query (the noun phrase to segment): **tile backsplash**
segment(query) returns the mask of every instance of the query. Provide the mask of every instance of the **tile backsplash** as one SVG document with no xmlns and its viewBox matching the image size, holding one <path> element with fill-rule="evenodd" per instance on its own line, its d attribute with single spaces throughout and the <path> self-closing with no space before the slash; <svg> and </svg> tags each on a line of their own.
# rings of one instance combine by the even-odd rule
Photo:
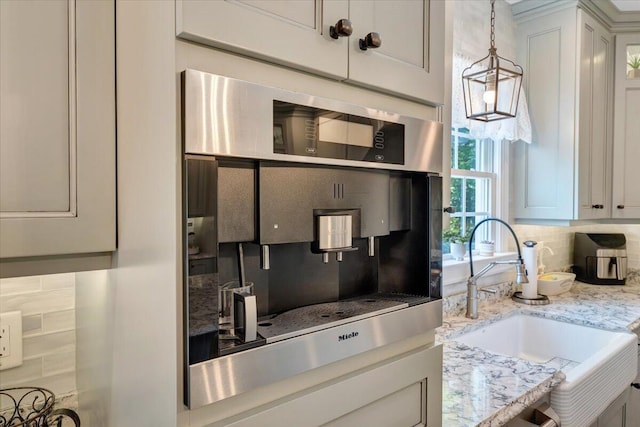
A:
<svg viewBox="0 0 640 427">
<path fill-rule="evenodd" d="M 76 277 L 75 273 L 0 279 L 0 312 L 21 311 L 23 332 L 23 365 L 0 372 L 0 387 L 37 386 L 50 389 L 58 398 L 76 393 L 76 336 L 75 305 Z"/>
<path fill-rule="evenodd" d="M 543 263 L 546 267 L 546 271 L 563 271 L 573 264 L 573 241 L 575 232 L 596 233 L 625 233 L 629 269 L 636 270 L 640 269 L 640 224 L 590 224 L 570 227 L 550 226 L 517 225 L 513 227 L 520 241 L 533 240 L 539 242 L 544 242 L 544 246 L 548 247 L 553 250 L 554 256 L 546 250 L 543 257 Z"/>
<path fill-rule="evenodd" d="M 635 283 L 640 280 L 640 224 L 594 224 L 574 226 L 553 226 L 523 225 L 519 224 L 512 226 L 521 244 L 527 240 L 531 240 L 544 243 L 544 246 L 552 249 L 553 255 L 548 250 L 543 250 L 542 264 L 544 264 L 546 272 L 561 271 L 566 271 L 573 265 L 573 241 L 575 232 L 610 233 L 623 233 L 626 238 L 628 264 L 627 281 Z M 459 294 L 466 294 L 467 261 L 465 261 L 465 280 L 451 280 L 452 275 L 457 278 L 455 271 L 449 267 L 445 267 L 445 273 L 450 280 L 444 279 L 445 285 L 443 295 L 447 297 Z M 490 273 L 484 279 L 486 283 L 500 283 L 505 280 L 505 273 L 494 275 Z M 507 250 L 515 251 L 515 244 L 510 241 Z M 447 308 L 448 311 L 454 308 Z"/>
</svg>

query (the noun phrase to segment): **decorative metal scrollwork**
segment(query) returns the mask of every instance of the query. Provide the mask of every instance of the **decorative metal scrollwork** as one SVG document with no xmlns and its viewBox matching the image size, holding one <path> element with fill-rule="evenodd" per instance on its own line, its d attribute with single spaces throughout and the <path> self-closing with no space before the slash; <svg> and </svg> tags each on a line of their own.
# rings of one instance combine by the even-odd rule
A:
<svg viewBox="0 0 640 427">
<path fill-rule="evenodd" d="M 65 417 L 73 421 L 76 427 L 80 427 L 80 419 L 76 412 L 70 409 L 53 409 L 55 401 L 55 395 L 47 389 L 35 387 L 16 387 L 12 388 L 0 389 L 0 399 L 3 408 L 0 412 L 0 427 L 61 427 Z"/>
</svg>

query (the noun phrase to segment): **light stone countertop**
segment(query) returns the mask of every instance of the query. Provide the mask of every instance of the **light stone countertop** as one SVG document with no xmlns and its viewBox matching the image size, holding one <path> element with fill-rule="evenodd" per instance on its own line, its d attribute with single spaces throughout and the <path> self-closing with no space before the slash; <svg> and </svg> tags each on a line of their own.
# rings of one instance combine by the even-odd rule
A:
<svg viewBox="0 0 640 427">
<path fill-rule="evenodd" d="M 635 273 L 625 286 L 596 286 L 576 282 L 569 293 L 550 297 L 551 304 L 544 306 L 527 306 L 513 302 L 508 296 L 510 285 L 501 285 L 502 296 L 499 300 L 481 302 L 479 309 L 479 318 L 475 320 L 465 318 L 461 308 L 465 295 L 450 297 L 450 301 L 445 300 L 445 314 L 442 327 L 437 329 L 437 340 L 443 343 L 443 427 L 501 426 L 549 392 L 565 378 L 561 369 L 574 362 L 554 359 L 545 363 L 536 363 L 512 357 L 502 356 L 464 345 L 455 341 L 456 336 L 481 327 L 496 320 L 519 313 L 611 330 L 640 332 L 640 281 Z"/>
</svg>

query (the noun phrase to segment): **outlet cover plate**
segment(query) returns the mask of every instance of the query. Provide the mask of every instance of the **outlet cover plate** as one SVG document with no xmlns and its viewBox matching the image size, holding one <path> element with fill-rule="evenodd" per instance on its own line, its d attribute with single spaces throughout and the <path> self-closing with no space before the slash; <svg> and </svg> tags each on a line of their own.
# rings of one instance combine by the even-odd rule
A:
<svg viewBox="0 0 640 427">
<path fill-rule="evenodd" d="M 22 315 L 21 311 L 14 311 L 12 312 L 0 313 L 0 371 L 22 365 Z"/>
</svg>

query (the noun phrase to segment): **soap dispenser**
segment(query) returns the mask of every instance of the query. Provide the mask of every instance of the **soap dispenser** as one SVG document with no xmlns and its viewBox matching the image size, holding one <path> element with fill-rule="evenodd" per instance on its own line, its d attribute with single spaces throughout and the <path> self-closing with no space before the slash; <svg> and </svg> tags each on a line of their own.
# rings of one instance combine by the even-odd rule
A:
<svg viewBox="0 0 640 427">
<path fill-rule="evenodd" d="M 537 279 L 538 269 L 537 265 L 538 257 L 538 252 L 536 246 L 537 242 L 529 240 L 524 242 L 524 246 L 522 249 L 522 256 L 527 274 L 528 283 L 522 285 L 522 293 L 524 298 L 529 299 L 534 299 L 538 297 L 537 288 Z"/>
</svg>

